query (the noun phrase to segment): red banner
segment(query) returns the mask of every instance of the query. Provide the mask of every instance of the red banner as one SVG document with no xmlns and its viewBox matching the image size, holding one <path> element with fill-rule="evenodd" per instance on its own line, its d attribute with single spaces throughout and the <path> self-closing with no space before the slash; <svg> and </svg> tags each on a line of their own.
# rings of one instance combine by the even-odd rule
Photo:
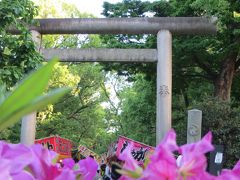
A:
<svg viewBox="0 0 240 180">
<path fill-rule="evenodd" d="M 36 140 L 35 139 L 35 144 L 41 144 L 45 147 L 58 153 L 61 155 L 67 156 L 71 157 L 72 143 L 70 140 L 63 138 L 62 138 L 58 136 L 51 136 L 53 137 L 48 137 Z"/>
<path fill-rule="evenodd" d="M 116 155 L 119 156 L 126 148 L 131 142 L 133 145 L 131 152 L 134 159 L 139 162 L 139 165 L 143 165 L 145 158 L 149 156 L 154 150 L 154 147 L 150 146 L 147 145 L 133 140 L 122 136 L 120 136 L 118 140 Z"/>
<path fill-rule="evenodd" d="M 46 148 L 50 150 L 52 150 L 56 152 L 55 137 L 46 137 L 48 138 L 44 138 L 35 140 L 35 144 L 41 144 Z"/>
<path fill-rule="evenodd" d="M 56 152 L 62 155 L 66 155 L 71 156 L 72 144 L 72 142 L 70 140 L 59 137 L 55 137 L 56 148 Z"/>
</svg>

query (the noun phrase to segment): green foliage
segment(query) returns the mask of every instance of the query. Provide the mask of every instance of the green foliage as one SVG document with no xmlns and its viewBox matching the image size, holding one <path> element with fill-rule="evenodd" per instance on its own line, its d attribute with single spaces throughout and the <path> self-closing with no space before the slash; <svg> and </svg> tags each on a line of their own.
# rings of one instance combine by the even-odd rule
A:
<svg viewBox="0 0 240 180">
<path fill-rule="evenodd" d="M 42 59 L 39 54 L 35 50 L 35 46 L 32 40 L 31 35 L 27 29 L 25 24 L 29 24 L 33 22 L 33 18 L 37 13 L 37 9 L 31 1 L 27 0 L 2 0 L 0 3 L 0 70 L 0 84 L 6 84 L 8 89 L 11 87 L 27 73 L 33 69 L 39 64 Z M 7 30 L 11 27 L 16 27 L 20 32 L 19 36 L 11 35 Z"/>
<path fill-rule="evenodd" d="M 238 10 L 239 8 L 239 3 L 235 1 L 219 0 L 204 1 L 200 0 L 194 1 L 190 0 L 186 1 L 173 1 L 175 0 L 169 2 L 175 8 L 174 15 L 179 16 L 202 16 L 211 17 L 213 16 L 218 18 L 217 24 L 218 32 L 215 36 L 201 37 L 202 36 L 194 37 L 189 36 L 185 37 L 178 37 L 173 40 L 173 50 L 174 54 L 173 61 L 178 70 L 175 75 L 185 79 L 183 86 L 188 87 L 187 81 L 199 80 L 203 81 L 207 81 L 213 85 L 212 94 L 215 93 L 215 96 L 224 99 L 224 97 L 216 93 L 218 92 L 222 92 L 223 87 L 219 84 L 220 80 L 230 92 L 232 84 L 230 83 L 232 79 L 231 74 L 237 75 L 239 64 L 238 60 L 239 48 L 238 35 L 236 29 L 239 24 L 233 16 L 233 11 Z M 236 69 L 227 69 L 227 64 L 231 67 L 231 62 Z M 228 100 L 231 100 L 228 95 Z"/>
<path fill-rule="evenodd" d="M 150 3 L 149 2 L 145 2 L 138 0 L 123 0 L 123 2 L 119 3 L 113 4 L 106 2 L 105 1 L 103 5 L 104 9 L 102 14 L 107 17 L 142 17 L 146 16 L 143 14 L 148 11 L 149 11 L 147 7 Z"/>
<path fill-rule="evenodd" d="M 133 86 L 128 88 L 123 91 L 121 96 L 122 98 L 122 106 L 121 108 L 122 112 L 120 115 L 121 120 L 121 124 L 122 129 L 119 130 L 119 133 L 135 140 L 146 143 L 146 144 L 155 145 L 155 136 L 156 128 L 155 130 L 156 116 L 156 96 L 152 96 L 152 94 L 155 90 L 155 83 L 144 80 L 143 75 L 138 75 L 135 82 Z"/>
<path fill-rule="evenodd" d="M 227 102 L 214 98 L 208 98 L 206 97 L 203 101 L 198 103 L 194 107 L 201 109 L 203 114 L 202 125 L 202 134 L 206 134 L 208 131 L 212 131 L 213 135 L 213 144 L 220 145 L 224 145 L 224 166 L 230 168 L 240 159 L 239 151 L 240 143 L 240 134 L 239 136 L 240 128 L 240 108 L 233 108 L 231 103 Z"/>
<path fill-rule="evenodd" d="M 77 7 L 73 4 L 72 4 L 65 0 L 50 0 L 52 1 L 44 0 L 35 0 L 35 1 L 38 6 L 39 11 L 38 18 L 93 18 L 94 16 L 90 14 L 85 13 L 81 13 Z M 45 48 L 74 48 L 78 47 L 85 48 L 94 47 L 98 47 L 101 43 L 98 35 L 44 35 L 43 37 L 42 46 Z"/>
<path fill-rule="evenodd" d="M 22 1 L 16 0 L 10 0 L 12 1 L 6 0 L 1 0 L 0 3 L 0 19 L 1 19 L 0 23 L 0 27 L 1 31 L 4 30 L 10 26 L 8 25 L 17 25 L 17 28 L 21 28 L 21 27 L 24 23 L 28 23 L 28 24 L 32 23 L 33 17 L 37 14 L 37 10 L 33 3 L 31 1 L 27 0 L 20 0 Z M 17 19 L 21 19 L 21 21 L 18 21 L 17 23 Z"/>
<path fill-rule="evenodd" d="M 105 115 L 104 110 L 101 104 L 105 99 L 101 86 L 104 82 L 104 74 L 102 71 L 102 67 L 97 64 L 94 65 L 90 63 L 85 63 L 83 64 L 73 64 L 69 66 L 62 64 L 55 65 L 52 79 L 50 80 L 49 89 L 58 87 L 67 86 L 72 87 L 72 91 L 65 96 L 62 100 L 55 104 L 48 106 L 48 108 L 38 113 L 37 131 L 36 138 L 41 138 L 56 134 L 69 139 L 78 144 L 83 144 L 91 148 L 95 151 L 101 153 L 106 149 L 110 136 L 105 130 L 107 127 L 104 120 Z M 106 139 L 101 139 L 102 145 L 98 143 L 103 135 Z"/>
<path fill-rule="evenodd" d="M 76 5 L 72 3 L 67 0 L 50 0 L 52 1 L 44 0 L 33 0 L 33 1 L 38 7 L 38 12 L 39 10 L 38 17 L 39 18 L 74 18 L 78 17 L 87 18 L 93 17 L 93 15 L 86 13 L 84 13 L 80 12 Z"/>
<path fill-rule="evenodd" d="M 0 107 L 0 131 L 14 124 L 21 119 L 21 117 L 25 115 L 34 111 L 42 108 L 48 104 L 56 101 L 70 90 L 66 88 L 56 89 L 44 95 L 42 95 L 46 87 L 52 72 L 53 67 L 56 62 L 56 60 L 51 61 L 51 62 L 35 71 L 19 84 L 16 87 L 13 92 L 7 94 L 5 98 L 1 98 Z M 38 82 L 38 84 L 35 83 Z"/>
<path fill-rule="evenodd" d="M 186 144 L 187 140 L 187 120 L 186 105 L 185 98 L 183 94 L 179 94 L 181 95 L 173 95 L 172 100 L 172 128 L 176 131 L 177 135 L 177 142 L 179 145 Z"/>
</svg>

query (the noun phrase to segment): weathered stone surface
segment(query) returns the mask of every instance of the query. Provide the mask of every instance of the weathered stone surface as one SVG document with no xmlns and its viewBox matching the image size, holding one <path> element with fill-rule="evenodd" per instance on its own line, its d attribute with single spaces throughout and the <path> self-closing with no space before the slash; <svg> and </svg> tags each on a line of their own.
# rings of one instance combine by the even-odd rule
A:
<svg viewBox="0 0 240 180">
<path fill-rule="evenodd" d="M 173 34 L 212 34 L 216 33 L 215 19 L 209 19 L 202 17 L 158 17 L 150 18 L 144 17 L 146 18 L 75 18 L 53 19 L 38 19 L 39 26 L 32 26 L 28 27 L 32 30 L 35 30 L 42 34 L 157 34 L 159 30 L 169 30 Z M 15 34 L 19 32 L 13 28 L 9 31 Z"/>
</svg>

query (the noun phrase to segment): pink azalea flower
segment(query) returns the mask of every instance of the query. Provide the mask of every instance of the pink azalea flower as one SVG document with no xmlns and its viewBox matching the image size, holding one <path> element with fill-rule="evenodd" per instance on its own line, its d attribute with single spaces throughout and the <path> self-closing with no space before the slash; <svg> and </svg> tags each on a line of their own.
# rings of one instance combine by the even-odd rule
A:
<svg viewBox="0 0 240 180">
<path fill-rule="evenodd" d="M 21 171 L 26 165 L 30 164 L 32 156 L 30 150 L 25 146 L 21 144 L 9 144 L 2 141 L 0 143 L 0 158 L 7 159 L 11 161 L 14 161 L 14 164 L 11 165 L 11 170 L 9 170 L 13 173 Z"/>
<path fill-rule="evenodd" d="M 233 180 L 239 180 L 240 178 L 240 161 L 238 161 L 238 162 L 234 167 L 232 170 L 228 170 L 226 169 L 222 170 L 221 175 L 217 178 L 220 180 L 230 179 Z"/>
<path fill-rule="evenodd" d="M 74 173 L 68 169 L 63 169 L 60 175 L 53 179 L 56 180 L 75 180 L 76 179 L 76 175 Z"/>
<path fill-rule="evenodd" d="M 1 161 L 0 166 L 0 179 L 9 180 L 11 179 L 10 170 L 10 161 L 5 159 L 1 159 L 0 157 L 0 163 Z"/>
<path fill-rule="evenodd" d="M 97 168 L 98 170 L 98 165 L 96 161 L 92 158 L 91 157 L 87 157 L 86 159 L 81 160 L 78 162 L 79 166 L 79 170 L 75 171 L 80 174 L 81 174 L 81 180 L 91 180 L 96 176 Z"/>
<path fill-rule="evenodd" d="M 75 163 L 73 159 L 71 158 L 65 158 L 67 159 L 63 159 L 63 166 L 64 164 L 63 168 L 73 169 L 75 165 Z"/>
<path fill-rule="evenodd" d="M 176 144 L 176 134 L 172 129 L 156 149 L 154 154 L 150 157 L 150 161 L 148 165 L 145 169 L 142 169 L 134 159 L 131 153 L 132 145 L 131 143 L 122 154 L 118 157 L 125 162 L 122 169 L 123 174 L 119 180 L 131 180 L 135 179 L 144 180 L 154 179 L 163 180 L 176 180 L 174 179 L 183 180 L 200 180 L 204 179 L 209 180 L 223 180 L 227 179 L 236 180 L 240 180 L 240 160 L 232 170 L 223 170 L 220 176 L 213 176 L 206 172 L 207 161 L 204 153 L 214 150 L 211 141 L 212 136 L 210 132 L 200 141 L 196 143 L 184 145 L 179 148 Z M 80 180 L 92 180 L 96 176 L 96 172 L 98 168 L 98 165 L 95 160 L 89 157 L 76 163 L 71 159 L 64 159 L 63 161 L 64 167 L 60 169 L 59 164 L 55 163 L 57 155 L 55 152 L 47 150 L 40 145 L 34 145 L 30 148 L 20 144 L 8 144 L 4 142 L 0 142 L 0 179 L 9 180 L 15 179 L 18 180 L 32 180 L 36 179 L 41 180 L 48 180 L 57 179 L 55 180 L 75 179 L 80 175 Z M 175 157 L 172 153 L 177 150 L 182 154 L 182 158 L 179 167 L 177 166 Z"/>
<path fill-rule="evenodd" d="M 188 177 L 188 179 L 200 179 L 197 177 L 205 178 L 206 180 L 205 176 L 209 178 L 212 176 L 207 173 L 206 174 L 207 160 L 204 153 L 206 153 L 213 150 L 214 148 L 211 143 L 212 135 L 210 132 L 204 136 L 200 141 L 196 143 L 188 144 L 181 146 L 179 151 L 182 155 L 181 166 L 179 170 L 179 172 L 184 178 Z"/>
<path fill-rule="evenodd" d="M 177 173 L 177 169 L 176 160 L 172 152 L 179 149 L 176 143 L 176 135 L 174 131 L 175 130 L 170 130 L 169 132 L 164 139 L 158 146 L 155 151 L 155 152 L 150 158 L 150 162 L 147 167 L 144 171 L 143 173 L 144 175 L 142 179 L 160 179 L 158 180 L 164 179 L 168 179 L 170 180 L 177 179 L 178 175 Z"/>
<path fill-rule="evenodd" d="M 12 179 L 17 180 L 35 180 L 35 179 L 32 174 L 26 171 L 23 171 L 19 173 L 14 175 L 11 175 Z"/>
<path fill-rule="evenodd" d="M 138 167 L 139 169 L 139 166 L 137 162 L 133 157 L 131 152 L 133 145 L 134 144 L 130 143 L 123 152 L 119 155 L 119 159 L 123 161 L 125 161 L 123 167 L 125 169 L 129 169 L 127 170 L 135 171 Z"/>
<path fill-rule="evenodd" d="M 32 153 L 34 158 L 33 159 L 31 163 L 28 167 L 30 172 L 33 174 L 36 179 L 47 180 L 58 178 L 58 179 L 65 176 L 67 177 L 74 176 L 75 178 L 75 175 L 73 171 L 69 169 L 65 171 L 58 167 L 58 165 L 53 163 L 53 161 L 57 156 L 58 155 L 54 152 L 47 149 L 38 144 L 31 146 Z"/>
<path fill-rule="evenodd" d="M 142 174 L 142 169 L 138 164 L 137 162 L 133 157 L 131 152 L 133 145 L 134 144 L 130 143 L 123 152 L 119 155 L 119 159 L 125 162 L 124 163 L 124 164 L 121 171 L 126 176 L 122 176 L 121 175 L 120 180 L 130 180 L 134 178 L 130 178 L 134 176 L 136 177 L 140 177 Z"/>
<path fill-rule="evenodd" d="M 32 160 L 32 155 L 30 149 L 24 145 L 20 144 L 9 144 L 5 142 L 1 141 L 0 144 L 0 162 L 5 164 L 4 165 L 9 168 L 8 169 L 9 173 L 10 173 L 11 177 L 15 177 L 24 176 L 28 179 L 31 179 L 31 174 L 24 170 L 25 167 L 29 165 Z M 3 172 L 6 172 L 6 168 L 5 171 Z"/>
<path fill-rule="evenodd" d="M 234 167 L 233 170 L 234 171 L 239 175 L 240 178 L 240 159 Z"/>
</svg>

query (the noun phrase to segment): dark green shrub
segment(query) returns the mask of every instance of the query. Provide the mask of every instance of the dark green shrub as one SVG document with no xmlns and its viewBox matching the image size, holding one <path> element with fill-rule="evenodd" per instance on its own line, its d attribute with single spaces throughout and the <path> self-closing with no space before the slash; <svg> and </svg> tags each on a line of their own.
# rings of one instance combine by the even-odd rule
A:
<svg viewBox="0 0 240 180">
<path fill-rule="evenodd" d="M 196 107 L 201 110 L 203 114 L 202 125 L 202 135 L 206 134 L 208 131 L 212 131 L 213 135 L 213 144 L 218 144 L 224 146 L 224 167 L 230 168 L 235 164 L 240 157 L 240 109 L 232 107 L 232 103 L 224 101 L 214 98 L 205 98 L 202 102 L 197 104 Z"/>
</svg>

